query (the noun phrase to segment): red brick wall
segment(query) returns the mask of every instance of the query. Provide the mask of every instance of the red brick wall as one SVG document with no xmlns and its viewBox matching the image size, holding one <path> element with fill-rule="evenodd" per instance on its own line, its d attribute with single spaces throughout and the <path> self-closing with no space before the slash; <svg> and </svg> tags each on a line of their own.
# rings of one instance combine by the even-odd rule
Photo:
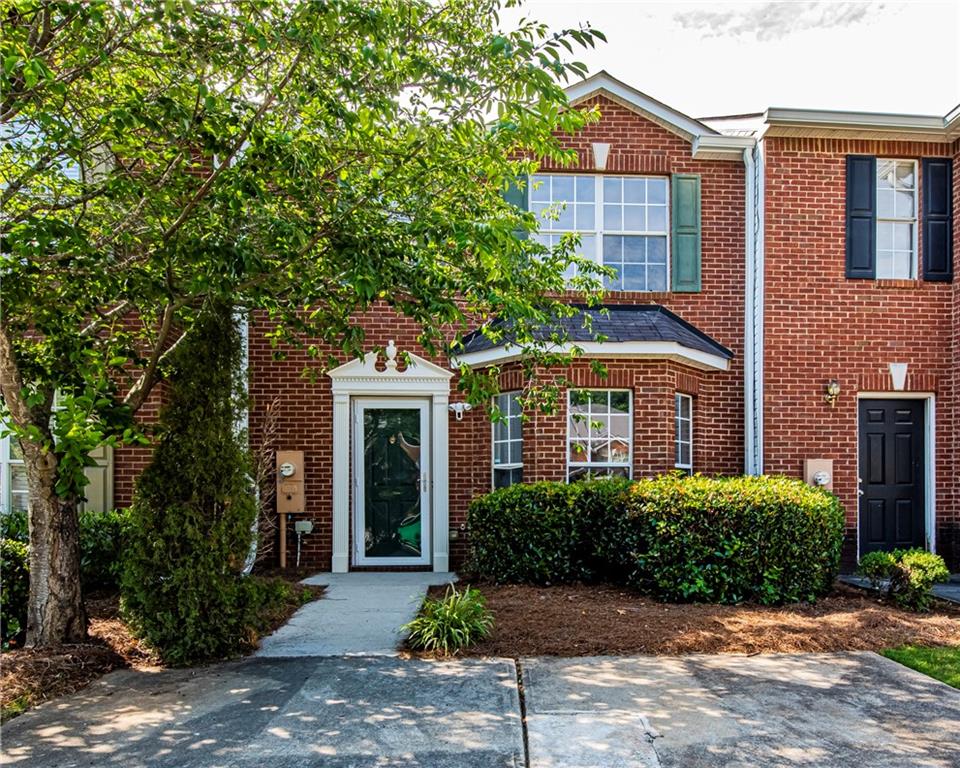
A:
<svg viewBox="0 0 960 768">
<path fill-rule="evenodd" d="M 957 321 L 957 285 L 921 281 L 878 281 L 845 279 L 845 157 L 849 154 L 868 154 L 884 157 L 918 158 L 948 154 L 950 147 L 940 144 L 785 138 L 765 138 L 765 319 L 764 454 L 766 472 L 801 476 L 804 457 L 834 459 L 834 488 L 847 509 L 848 537 L 847 562 L 855 555 L 857 510 L 857 392 L 890 389 L 888 362 L 909 363 L 908 390 L 936 392 L 937 516 L 946 546 L 947 525 L 956 521 L 957 341 Z M 824 384 L 835 377 L 843 389 L 835 408 L 823 402 Z"/>
<path fill-rule="evenodd" d="M 954 141 L 951 150 L 953 161 L 953 226 L 954 248 L 954 273 L 952 309 L 952 359 L 950 366 L 952 371 L 951 384 L 953 395 L 952 419 L 949 414 L 944 414 L 944 426 L 948 433 L 945 439 L 947 446 L 945 455 L 947 484 L 943 498 L 945 503 L 941 511 L 940 538 L 939 547 L 956 570 L 960 570 L 960 139 Z"/>
<path fill-rule="evenodd" d="M 603 119 L 569 142 L 588 158 L 591 141 L 610 142 L 608 173 L 701 173 L 703 234 L 702 292 L 698 294 L 644 293 L 637 292 L 610 294 L 608 302 L 662 304 L 730 348 L 735 355 L 729 372 L 702 372 L 664 361 L 609 360 L 609 378 L 596 378 L 585 361 L 564 372 L 578 385 L 603 388 L 629 388 L 634 392 L 634 464 L 636 476 L 664 471 L 673 467 L 674 391 L 694 393 L 695 469 L 712 473 L 736 473 L 743 470 L 742 351 L 744 290 L 744 172 L 742 162 L 693 162 L 689 143 L 659 126 L 607 100 L 599 100 Z M 307 517 L 314 520 L 314 533 L 305 538 L 302 560 L 308 567 L 328 569 L 332 552 L 332 401 L 329 380 L 323 375 L 314 384 L 300 375 L 312 361 L 293 349 L 284 361 L 275 361 L 261 326 L 253 325 L 250 334 L 251 405 L 250 426 L 252 444 L 261 439 L 268 404 L 281 397 L 278 448 L 305 451 Z M 466 414 L 461 422 L 450 418 L 449 438 L 450 528 L 457 529 L 464 521 L 469 500 L 491 489 L 491 425 L 485 414 L 478 410 Z M 566 400 L 556 415 L 533 413 L 524 428 L 525 479 L 564 479 L 566 467 Z M 368 347 L 381 346 L 393 338 L 399 349 L 423 354 L 416 343 L 417 326 L 384 307 L 356 319 L 366 330 Z M 457 565 L 466 551 L 464 539 L 451 540 L 452 563 Z M 519 373 L 504 373 L 503 389 L 520 387 Z M 460 399 L 454 378 L 450 402 Z M 447 361 L 433 358 L 433 362 L 445 366 Z"/>
</svg>

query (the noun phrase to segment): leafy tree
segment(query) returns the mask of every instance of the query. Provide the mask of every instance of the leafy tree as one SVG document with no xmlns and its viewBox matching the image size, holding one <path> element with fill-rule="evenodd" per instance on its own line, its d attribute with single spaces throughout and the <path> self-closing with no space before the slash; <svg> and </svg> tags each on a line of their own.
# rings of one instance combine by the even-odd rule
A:
<svg viewBox="0 0 960 768">
<path fill-rule="evenodd" d="M 549 296 L 561 292 L 572 243 L 549 249 L 517 234 L 535 229 L 535 219 L 503 200 L 511 181 L 535 168 L 534 157 L 568 161 L 557 137 L 580 128 L 593 115 L 568 108 L 560 82 L 585 70 L 567 58 L 574 45 L 593 45 L 600 34 L 588 28 L 553 33 L 531 19 L 501 30 L 501 0 L 82 0 L 2 0 L 0 198 L 2 209 L 0 384 L 6 421 L 23 448 L 30 489 L 30 598 L 27 642 L 36 645 L 82 640 L 86 631 L 78 576 L 77 511 L 88 454 L 95 446 L 142 440 L 136 416 L 193 327 L 199 306 L 218 299 L 271 318 L 274 340 L 304 344 L 322 369 L 330 347 L 355 356 L 363 352 L 363 331 L 350 318 L 380 301 L 419 322 L 423 346 L 432 351 L 479 319 L 502 316 L 533 359 L 552 359 L 530 332 L 535 323 L 570 310 Z M 478 400 L 495 386 L 495 372 L 465 375 L 464 386 Z M 594 287 L 589 266 L 582 262 L 582 286 Z"/>
</svg>

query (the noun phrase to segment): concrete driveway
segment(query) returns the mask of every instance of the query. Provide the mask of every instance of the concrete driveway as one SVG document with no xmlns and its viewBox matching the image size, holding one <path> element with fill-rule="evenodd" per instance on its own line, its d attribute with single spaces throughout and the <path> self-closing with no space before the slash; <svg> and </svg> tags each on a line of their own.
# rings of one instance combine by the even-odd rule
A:
<svg viewBox="0 0 960 768">
<path fill-rule="evenodd" d="M 3 728 L 3 764 L 31 766 L 239 766 L 363 768 L 404 766 L 438 768 L 482 767 L 581 768 L 737 766 L 895 767 L 944 768 L 960 765 L 960 692 L 878 656 L 866 653 L 820 655 L 647 657 L 519 660 L 524 696 L 521 706 L 515 662 L 501 659 L 434 662 L 388 658 L 255 659 L 203 669 L 113 673 L 80 694 L 49 703 L 12 721 Z"/>
</svg>

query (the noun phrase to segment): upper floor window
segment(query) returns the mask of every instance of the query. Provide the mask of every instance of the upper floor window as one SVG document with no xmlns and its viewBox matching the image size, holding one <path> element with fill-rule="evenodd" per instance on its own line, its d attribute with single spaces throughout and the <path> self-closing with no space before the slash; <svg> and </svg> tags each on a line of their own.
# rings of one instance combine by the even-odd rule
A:
<svg viewBox="0 0 960 768">
<path fill-rule="evenodd" d="M 621 390 L 568 390 L 568 482 L 592 476 L 617 476 L 630 477 L 632 466 L 632 413 L 630 392 Z"/>
<path fill-rule="evenodd" d="M 917 275 L 917 162 L 910 160 L 877 159 L 877 242 L 876 279 L 914 279 Z"/>
<path fill-rule="evenodd" d="M 559 174 L 542 174 L 531 177 L 530 209 L 540 217 L 540 231 L 536 238 L 547 246 L 554 246 L 565 232 L 578 232 L 581 239 L 580 255 L 612 269 L 615 275 L 605 278 L 605 287 L 612 290 L 667 291 L 669 266 L 668 259 L 669 198 L 668 179 L 663 177 L 614 176 Z"/>
<path fill-rule="evenodd" d="M 497 395 L 493 402 L 503 419 L 493 423 L 492 443 L 493 447 L 493 488 L 501 488 L 522 482 L 523 470 L 522 410 L 518 392 L 508 392 Z"/>
</svg>

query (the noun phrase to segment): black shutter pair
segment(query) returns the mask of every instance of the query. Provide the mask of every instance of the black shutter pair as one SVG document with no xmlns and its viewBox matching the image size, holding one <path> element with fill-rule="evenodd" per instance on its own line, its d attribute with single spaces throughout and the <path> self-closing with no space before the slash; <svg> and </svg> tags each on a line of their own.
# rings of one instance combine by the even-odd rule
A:
<svg viewBox="0 0 960 768">
<path fill-rule="evenodd" d="M 922 162 L 922 251 L 923 279 L 929 281 L 951 282 L 953 277 L 952 196 L 952 160 L 947 158 L 924 158 Z M 846 167 L 846 277 L 874 279 L 876 275 L 876 187 L 876 158 L 872 156 L 848 156 Z"/>
</svg>

